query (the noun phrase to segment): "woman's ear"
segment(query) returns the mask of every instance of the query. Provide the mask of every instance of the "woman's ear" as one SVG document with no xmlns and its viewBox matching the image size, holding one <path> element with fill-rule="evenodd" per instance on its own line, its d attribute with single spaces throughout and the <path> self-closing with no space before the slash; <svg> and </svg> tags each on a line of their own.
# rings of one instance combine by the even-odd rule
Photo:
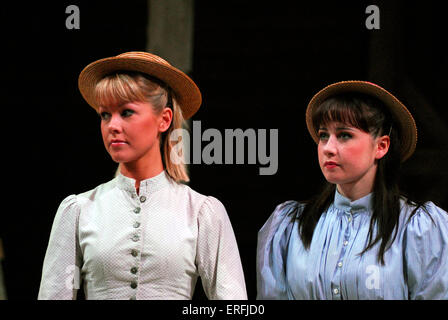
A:
<svg viewBox="0 0 448 320">
<path fill-rule="evenodd" d="M 168 130 L 171 124 L 173 116 L 173 112 L 171 108 L 165 107 L 162 112 L 160 116 L 159 127 L 159 132 L 164 132 Z"/>
<path fill-rule="evenodd" d="M 383 135 L 385 136 L 378 137 L 376 140 L 376 144 L 377 148 L 376 152 L 375 159 L 380 159 L 386 155 L 389 149 L 390 143 L 390 137 L 387 135 Z"/>
</svg>

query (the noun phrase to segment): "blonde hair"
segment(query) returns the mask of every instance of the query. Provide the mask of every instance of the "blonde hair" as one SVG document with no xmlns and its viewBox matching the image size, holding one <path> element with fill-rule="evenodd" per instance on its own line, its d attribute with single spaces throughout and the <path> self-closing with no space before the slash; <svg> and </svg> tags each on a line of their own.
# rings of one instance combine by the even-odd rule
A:
<svg viewBox="0 0 448 320">
<path fill-rule="evenodd" d="M 173 111 L 173 116 L 171 124 L 168 130 L 161 135 L 160 141 L 160 145 L 163 164 L 165 170 L 170 177 L 177 182 L 188 182 L 189 178 L 186 166 L 184 160 L 179 163 L 173 163 L 170 159 L 171 151 L 178 141 L 172 141 L 168 138 L 174 130 L 179 129 L 186 125 L 182 113 L 181 109 L 177 102 L 171 89 L 164 83 L 158 79 L 139 72 L 120 71 L 116 73 L 106 76 L 97 83 L 95 90 L 96 100 L 100 106 L 119 105 L 130 102 L 149 102 L 152 106 L 155 114 L 160 114 L 170 101 L 169 98 L 171 95 L 171 107 Z M 120 167 L 118 167 L 116 175 L 120 172 Z M 178 156 L 184 157 L 184 154 Z"/>
</svg>

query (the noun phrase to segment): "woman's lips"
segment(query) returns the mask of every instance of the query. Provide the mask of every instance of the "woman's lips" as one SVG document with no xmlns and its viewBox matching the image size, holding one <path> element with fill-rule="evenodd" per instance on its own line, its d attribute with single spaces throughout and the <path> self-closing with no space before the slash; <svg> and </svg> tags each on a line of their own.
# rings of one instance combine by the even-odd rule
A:
<svg viewBox="0 0 448 320">
<path fill-rule="evenodd" d="M 127 142 L 123 140 L 117 140 L 113 139 L 115 140 L 111 140 L 110 146 L 113 147 L 119 147 L 127 144 Z"/>
<path fill-rule="evenodd" d="M 324 167 L 330 169 L 334 168 L 340 165 L 335 162 L 331 161 L 327 161 L 324 163 Z"/>
</svg>

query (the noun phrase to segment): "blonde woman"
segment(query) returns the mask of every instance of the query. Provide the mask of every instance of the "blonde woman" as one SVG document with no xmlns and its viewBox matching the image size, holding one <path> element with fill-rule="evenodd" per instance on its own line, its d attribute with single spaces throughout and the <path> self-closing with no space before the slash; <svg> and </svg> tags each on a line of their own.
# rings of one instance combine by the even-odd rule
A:
<svg viewBox="0 0 448 320">
<path fill-rule="evenodd" d="M 72 195 L 63 200 L 55 217 L 44 262 L 38 299 L 76 299 L 78 289 L 83 286 L 86 299 L 192 299 L 197 278 L 201 277 L 205 293 L 209 299 L 247 299 L 244 277 L 236 240 L 226 210 L 219 200 L 198 193 L 182 183 L 189 180 L 184 163 L 170 160 L 174 142 L 169 139 L 170 132 L 182 127 L 182 123 L 197 111 L 201 103 L 201 93 L 193 81 L 186 75 L 159 57 L 146 52 L 129 52 L 114 57 L 102 59 L 89 64 L 79 75 L 79 88 L 87 103 L 95 109 L 101 118 L 101 132 L 105 147 L 113 160 L 120 164 L 116 177 L 92 190 L 78 195 Z"/>
</svg>

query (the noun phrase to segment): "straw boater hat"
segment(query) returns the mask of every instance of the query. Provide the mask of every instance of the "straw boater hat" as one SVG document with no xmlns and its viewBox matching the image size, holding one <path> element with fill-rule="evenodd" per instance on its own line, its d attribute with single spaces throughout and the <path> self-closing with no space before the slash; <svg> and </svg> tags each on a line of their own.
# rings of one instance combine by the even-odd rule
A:
<svg viewBox="0 0 448 320">
<path fill-rule="evenodd" d="M 182 111 L 184 119 L 188 119 L 199 109 L 202 99 L 200 91 L 191 78 L 181 71 L 171 65 L 163 59 L 153 54 L 146 52 L 127 52 L 117 56 L 101 59 L 91 63 L 83 69 L 79 76 L 78 83 L 79 88 L 82 95 L 89 105 L 98 111 L 99 107 L 96 102 L 94 92 L 96 84 L 105 76 L 117 71 L 138 71 L 152 76 L 159 79 L 168 85 L 172 89 L 174 96 Z"/>
<path fill-rule="evenodd" d="M 318 143 L 319 140 L 316 128 L 314 128 L 312 121 L 312 116 L 316 108 L 329 97 L 342 93 L 349 92 L 357 92 L 367 94 L 377 98 L 384 103 L 391 113 L 394 119 L 394 121 L 400 128 L 402 136 L 400 140 L 401 142 L 401 161 L 403 162 L 409 158 L 413 153 L 416 147 L 417 139 L 417 130 L 415 122 L 411 114 L 405 106 L 393 95 L 383 88 L 370 82 L 362 81 L 342 81 L 330 85 L 319 91 L 311 100 L 308 105 L 306 112 L 306 121 L 308 129 L 314 141 Z"/>
</svg>

